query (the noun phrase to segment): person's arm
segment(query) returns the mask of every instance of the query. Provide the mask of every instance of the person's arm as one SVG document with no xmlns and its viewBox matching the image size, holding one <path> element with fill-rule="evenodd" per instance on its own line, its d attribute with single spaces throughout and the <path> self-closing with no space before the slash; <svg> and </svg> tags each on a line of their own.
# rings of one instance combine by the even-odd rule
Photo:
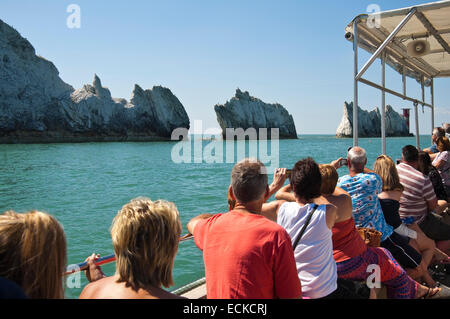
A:
<svg viewBox="0 0 450 319">
<path fill-rule="evenodd" d="M 273 285 L 276 298 L 285 299 L 298 299 L 302 297 L 301 284 L 298 275 L 295 258 L 291 241 L 288 235 L 284 229 L 284 234 L 281 236 L 285 239 L 280 241 L 276 248 L 275 253 L 272 257 L 274 261 Z"/>
<path fill-rule="evenodd" d="M 85 272 L 86 279 L 90 282 L 96 281 L 98 280 L 106 277 L 101 268 L 101 267 L 95 264 L 95 261 L 100 258 L 100 255 L 98 254 L 93 253 L 92 255 L 88 257 L 85 261 L 86 261 L 89 267 L 88 268 Z"/>
<path fill-rule="evenodd" d="M 344 158 L 340 157 L 339 158 L 331 162 L 329 165 L 333 166 L 336 169 L 338 169 L 343 166 L 341 164 L 340 166 L 340 161 Z"/>
<path fill-rule="evenodd" d="M 95 261 L 101 256 L 99 255 L 93 254 L 85 260 L 88 264 L 89 268 L 85 271 L 85 275 L 90 284 L 86 285 L 79 296 L 79 299 L 90 299 L 94 298 L 95 293 L 97 289 L 97 284 L 93 282 L 101 279 L 106 277 L 102 270 L 100 266 L 95 265 Z"/>
<path fill-rule="evenodd" d="M 335 194 L 338 195 L 346 195 L 351 198 L 350 194 L 346 191 L 340 187 L 336 186 L 335 189 Z"/>
<path fill-rule="evenodd" d="M 365 166 L 364 169 L 364 173 L 367 173 L 365 174 L 370 173 L 376 173 L 374 171 Z"/>
<path fill-rule="evenodd" d="M 425 201 L 427 202 L 428 211 L 430 212 L 434 211 L 437 205 L 437 200 L 436 196 L 433 200 L 429 200 Z"/>
<path fill-rule="evenodd" d="M 431 164 L 437 169 L 441 169 L 446 163 L 448 157 L 448 153 L 444 153 L 441 155 L 437 155 L 437 159 Z"/>
<path fill-rule="evenodd" d="M 283 200 L 277 200 L 269 203 L 264 203 L 262 207 L 261 215 L 262 215 L 271 220 L 275 222 L 277 222 L 277 218 L 279 209 L 283 203 L 287 202 Z"/>
<path fill-rule="evenodd" d="M 427 207 L 429 212 L 434 211 L 437 205 L 437 198 L 435 194 L 434 189 L 431 182 L 429 178 L 427 177 L 424 184 L 423 191 L 423 197 L 427 204 Z"/>
<path fill-rule="evenodd" d="M 194 234 L 195 227 L 199 221 L 212 217 L 215 214 L 205 213 L 207 214 L 202 214 L 195 217 L 190 220 L 187 225 L 188 232 L 191 234 Z"/>
<path fill-rule="evenodd" d="M 275 198 L 278 200 L 282 200 L 291 202 L 295 202 L 296 201 L 294 193 L 291 190 L 291 186 L 289 185 L 287 185 L 283 187 L 276 193 Z"/>
<path fill-rule="evenodd" d="M 274 194 L 282 188 L 287 178 L 287 169 L 285 168 L 277 168 L 274 174 L 273 181 L 269 187 L 269 191 L 265 199 L 266 202 L 273 194 Z"/>
</svg>

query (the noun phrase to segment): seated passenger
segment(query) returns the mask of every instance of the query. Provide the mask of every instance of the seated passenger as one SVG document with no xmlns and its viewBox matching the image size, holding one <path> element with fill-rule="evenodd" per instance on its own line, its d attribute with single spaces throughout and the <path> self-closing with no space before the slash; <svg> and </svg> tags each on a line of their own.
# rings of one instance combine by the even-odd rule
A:
<svg viewBox="0 0 450 319">
<path fill-rule="evenodd" d="M 302 296 L 301 288 L 297 273 L 291 241 L 286 231 L 280 226 L 261 215 L 262 204 L 283 185 L 286 177 L 277 175 L 273 186 L 269 187 L 265 165 L 256 160 L 244 159 L 234 166 L 231 173 L 231 184 L 229 188 L 230 206 L 234 204 L 234 208 L 226 213 L 199 215 L 190 220 L 187 226 L 189 232 L 193 234 L 197 247 L 203 251 L 207 292 L 207 298 L 218 299 L 247 299 L 298 298 Z"/>
<path fill-rule="evenodd" d="M 443 183 L 446 189 L 447 196 L 450 196 L 450 158 L 449 154 L 450 148 L 450 140 L 446 137 L 439 137 L 436 142 L 437 148 L 439 152 L 432 162 L 432 164 L 438 171 L 442 178 Z"/>
<path fill-rule="evenodd" d="M 443 213 L 449 206 L 448 198 L 445 187 L 443 183 L 441 175 L 438 171 L 432 164 L 429 154 L 420 150 L 418 157 L 418 170 L 425 175 L 428 176 L 433 186 L 434 191 L 437 198 L 437 205 L 434 211 L 439 214 Z"/>
<path fill-rule="evenodd" d="M 276 217 L 277 223 L 286 229 L 293 243 L 298 275 L 302 286 L 302 294 L 308 298 L 315 299 L 339 298 L 342 291 L 338 290 L 336 264 L 333 258 L 332 235 L 331 231 L 336 219 L 336 207 L 325 201 L 319 202 L 321 182 L 321 177 L 318 165 L 310 157 L 297 162 L 293 167 L 290 178 L 290 185 L 295 198 L 294 202 L 278 201 L 272 202 L 264 206 L 263 214 L 270 218 Z"/>
<path fill-rule="evenodd" d="M 426 149 L 422 150 L 429 154 L 431 159 L 433 160 L 437 155 L 438 151 L 436 143 L 438 138 L 441 137 L 445 136 L 445 130 L 441 127 L 435 127 L 432 132 L 432 142 L 433 144 L 428 148 L 424 148 Z"/>
<path fill-rule="evenodd" d="M 91 256 L 88 260 L 90 265 L 87 276 L 91 283 L 84 288 L 79 298 L 84 299 L 163 299 L 182 298 L 164 290 L 161 286 L 168 287 L 173 285 L 172 272 L 174 260 L 177 252 L 179 240 L 182 228 L 177 208 L 173 203 L 162 200 L 152 201 L 147 198 L 137 198 L 132 200 L 122 208 L 114 218 L 111 231 L 112 240 L 116 259 L 116 272 L 114 276 L 105 277 L 101 271 L 100 267 L 94 265 L 95 256 Z"/>
<path fill-rule="evenodd" d="M 402 162 L 397 165 L 397 169 L 400 181 L 404 188 L 404 190 L 400 198 L 400 204 L 399 213 L 404 223 L 408 225 L 416 223 L 425 234 L 428 237 L 436 241 L 446 241 L 450 240 L 450 225 L 444 223 L 438 215 L 432 213 L 435 209 L 437 205 L 437 199 L 431 182 L 429 178 L 418 170 L 418 151 L 413 145 L 408 145 L 402 148 Z M 439 248 L 447 254 L 449 253 L 449 248 Z"/>
<path fill-rule="evenodd" d="M 404 237 L 406 243 L 417 251 L 422 255 L 422 262 L 415 267 L 409 267 L 401 263 L 411 277 L 420 282 L 424 281 L 429 287 L 433 287 L 437 284 L 431 277 L 428 272 L 428 268 L 435 254 L 436 247 L 434 241 L 429 238 L 416 226 L 409 228 L 402 222 L 398 213 L 400 205 L 399 201 L 404 188 L 400 182 L 395 164 L 389 156 L 384 155 L 380 155 L 376 160 L 374 164 L 374 170 L 381 178 L 383 182 L 382 192 L 378 196 L 386 221 L 393 227 L 395 232 Z M 406 254 L 405 256 L 407 259 L 410 254 Z M 415 263 L 412 257 L 410 262 Z"/>
<path fill-rule="evenodd" d="M 443 124 L 443 128 L 445 131 L 445 136 L 450 139 L 450 123 L 445 123 Z"/>
<path fill-rule="evenodd" d="M 15 283 L 9 280 L 0 277 L 0 299 L 27 299 L 26 295 L 24 293 L 20 287 Z"/>
<path fill-rule="evenodd" d="M 402 299 L 413 298 L 446 298 L 450 296 L 449 290 L 445 288 L 428 288 L 419 284 L 409 277 L 406 273 L 397 263 L 388 250 L 380 247 L 368 247 L 365 243 L 356 229 L 352 212 L 352 201 L 350 195 L 342 189 L 336 186 L 338 179 L 338 175 L 335 168 L 331 165 L 320 165 L 320 169 L 322 180 L 321 193 L 326 200 L 337 208 L 337 217 L 332 231 L 333 251 L 333 257 L 336 263 L 339 278 L 357 281 L 366 281 L 370 274 L 367 270 L 369 265 L 375 264 L 380 266 L 381 273 L 380 281 L 386 286 L 388 298 Z M 289 192 L 289 186 L 283 188 L 276 194 L 276 198 L 287 199 L 292 195 Z"/>
<path fill-rule="evenodd" d="M 420 270 L 419 266 L 422 261 L 422 257 L 419 252 L 409 245 L 407 240 L 396 232 L 394 232 L 394 228 L 386 222 L 378 196 L 382 191 L 383 183 L 379 175 L 366 167 L 367 159 L 365 150 L 360 147 L 353 147 L 348 151 L 347 162 L 349 174 L 340 178 L 338 182 L 338 186 L 350 194 L 352 199 L 353 215 L 356 226 L 374 229 L 382 233 L 380 246 L 388 249 L 393 256 L 404 268 Z"/>
<path fill-rule="evenodd" d="M 64 299 L 63 276 L 66 265 L 66 241 L 64 232 L 62 227 L 55 218 L 45 213 L 34 211 L 26 213 L 17 213 L 13 211 L 8 211 L 0 216 L 0 276 L 18 285 L 27 297 L 34 299 Z"/>
</svg>

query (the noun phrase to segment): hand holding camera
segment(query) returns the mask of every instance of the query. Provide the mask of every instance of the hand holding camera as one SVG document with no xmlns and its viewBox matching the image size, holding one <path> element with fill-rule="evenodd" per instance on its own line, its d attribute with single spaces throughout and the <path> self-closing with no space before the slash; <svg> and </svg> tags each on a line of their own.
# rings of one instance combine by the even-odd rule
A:
<svg viewBox="0 0 450 319">
<path fill-rule="evenodd" d="M 337 169 L 343 166 L 347 166 L 347 159 L 345 158 L 340 157 L 340 158 L 336 160 L 331 162 L 330 165 Z"/>
</svg>

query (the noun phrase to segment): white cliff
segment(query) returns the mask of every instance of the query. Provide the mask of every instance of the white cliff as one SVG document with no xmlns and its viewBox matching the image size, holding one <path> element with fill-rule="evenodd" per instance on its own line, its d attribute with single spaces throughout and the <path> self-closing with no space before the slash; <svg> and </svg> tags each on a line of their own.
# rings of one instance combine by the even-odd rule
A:
<svg viewBox="0 0 450 319">
<path fill-rule="evenodd" d="M 278 103 L 274 104 L 268 104 L 254 97 L 250 96 L 247 91 L 243 92 L 239 89 L 237 89 L 234 97 L 223 105 L 215 105 L 214 109 L 216 113 L 218 122 L 222 129 L 222 134 L 226 139 L 226 128 L 241 128 L 245 130 L 249 128 L 255 128 L 258 133 L 260 128 L 267 128 L 268 137 L 270 137 L 270 128 L 279 128 L 279 138 L 297 138 L 297 134 L 294 122 L 292 117 L 284 107 Z"/>
<path fill-rule="evenodd" d="M 136 84 L 129 102 L 122 98 L 112 98 L 110 91 L 102 85 L 99 77 L 95 75 L 92 85 L 87 84 L 76 90 L 61 79 L 55 66 L 50 62 L 36 55 L 33 46 L 14 29 L 0 20 L 0 143 L 35 142 L 111 141 L 134 140 L 155 140 L 170 139 L 172 130 L 179 127 L 189 128 L 189 118 L 182 104 L 169 89 L 157 86 L 145 91 Z"/>
<path fill-rule="evenodd" d="M 371 111 L 363 110 L 358 106 L 358 133 L 359 137 L 381 137 L 381 114 L 378 107 Z M 404 117 L 396 112 L 390 105 L 386 105 L 385 113 L 386 115 L 386 136 L 392 137 L 393 136 L 411 136 Z M 344 102 L 344 112 L 340 123 L 337 129 L 336 134 L 337 137 L 353 137 L 353 103 Z"/>
</svg>

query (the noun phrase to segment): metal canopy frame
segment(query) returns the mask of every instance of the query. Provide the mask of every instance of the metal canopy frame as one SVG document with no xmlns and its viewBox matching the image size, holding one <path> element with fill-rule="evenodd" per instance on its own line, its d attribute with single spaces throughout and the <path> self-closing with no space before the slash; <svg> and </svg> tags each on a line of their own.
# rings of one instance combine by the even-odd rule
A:
<svg viewBox="0 0 450 319">
<path fill-rule="evenodd" d="M 363 18 L 368 18 L 367 14 L 359 15 L 352 21 L 353 27 L 352 39 L 353 37 L 354 73 L 353 108 L 353 145 L 358 146 L 358 82 L 363 83 L 381 91 L 381 123 L 382 153 L 386 155 L 386 138 L 385 95 L 387 93 L 396 96 L 413 103 L 415 116 L 416 144 L 417 148 L 420 149 L 419 127 L 418 114 L 418 105 L 426 106 L 431 109 L 431 124 L 434 129 L 434 78 L 450 76 L 450 74 L 444 74 L 439 72 L 422 60 L 412 58 L 408 56 L 404 48 L 399 45 L 394 39 L 399 32 L 414 15 L 421 22 L 428 32 L 427 33 L 413 34 L 408 36 L 416 39 L 422 37 L 433 36 L 443 48 L 437 52 L 445 52 L 450 53 L 450 46 L 440 35 L 450 33 L 450 29 L 437 31 L 432 24 L 423 14 L 420 10 L 424 8 L 445 6 L 446 7 L 450 6 L 450 1 L 441 1 L 443 2 L 431 3 L 409 8 L 394 10 L 383 12 L 384 16 L 404 14 L 405 16 L 393 31 L 382 42 L 381 39 L 388 33 L 383 31 L 381 27 L 377 30 L 372 32 L 379 33 L 380 37 L 375 36 L 366 30 L 363 25 L 358 25 Z M 385 75 L 385 66 L 387 63 L 402 74 L 403 92 L 399 92 L 386 88 Z M 419 78 L 422 92 L 422 98 L 421 100 L 408 96 L 406 92 L 406 80 L 407 72 L 415 78 Z M 372 82 L 363 78 L 364 74 L 378 57 L 381 61 L 381 85 Z M 373 52 L 371 56 L 361 69 L 358 69 L 358 45 L 370 52 Z M 431 103 L 425 102 L 425 86 L 430 86 L 430 91 Z M 359 31 L 366 37 L 364 38 L 370 39 L 371 44 L 359 40 Z M 389 54 L 400 62 L 400 66 L 386 59 Z M 378 46 L 373 53 L 375 42 Z M 350 39 L 347 33 L 345 38 Z"/>
</svg>

